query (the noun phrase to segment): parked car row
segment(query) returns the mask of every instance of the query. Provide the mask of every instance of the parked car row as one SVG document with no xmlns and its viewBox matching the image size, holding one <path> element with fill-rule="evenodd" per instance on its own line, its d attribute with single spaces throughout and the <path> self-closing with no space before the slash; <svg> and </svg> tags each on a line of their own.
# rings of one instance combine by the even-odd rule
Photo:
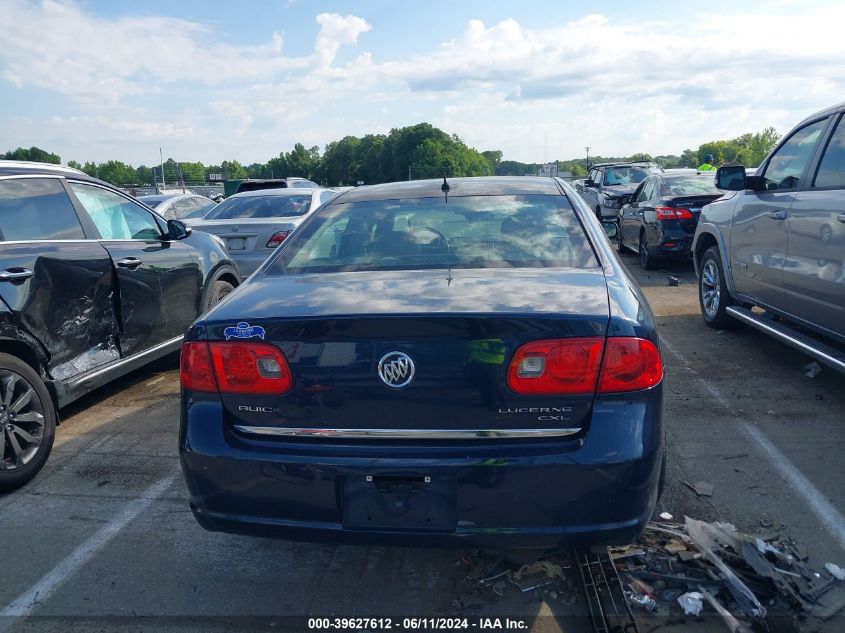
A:
<svg viewBox="0 0 845 633">
<path fill-rule="evenodd" d="M 319 188 L 288 188 L 252 189 L 229 197 L 200 218 L 186 220 L 193 229 L 217 235 L 224 240 L 233 259 L 238 263 L 240 272 L 244 278 L 252 274 L 275 249 L 284 242 L 288 235 L 314 211 L 337 195 L 334 190 Z"/>
</svg>

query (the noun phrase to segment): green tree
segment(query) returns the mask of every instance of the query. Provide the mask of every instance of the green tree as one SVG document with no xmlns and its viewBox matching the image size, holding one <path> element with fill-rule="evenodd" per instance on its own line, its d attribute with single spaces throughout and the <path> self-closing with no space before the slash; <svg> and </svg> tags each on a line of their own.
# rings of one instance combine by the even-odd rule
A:
<svg viewBox="0 0 845 633">
<path fill-rule="evenodd" d="M 27 149 L 20 147 L 14 150 L 6 152 L 2 157 L 3 159 L 12 160 L 29 161 L 56 164 L 61 164 L 60 156 L 34 146 Z"/>
<path fill-rule="evenodd" d="M 491 168 L 492 173 L 495 174 L 497 173 L 503 157 L 503 152 L 499 150 L 489 150 L 480 153 L 488 162 Z"/>
<path fill-rule="evenodd" d="M 322 159 L 322 171 L 328 186 L 347 185 L 353 185 L 359 180 L 358 175 L 361 169 L 359 151 L 361 140 L 353 136 L 347 136 L 340 140 L 329 143 L 326 147 Z"/>
<path fill-rule="evenodd" d="M 355 182 L 360 181 L 369 184 L 384 182 L 387 181 L 381 168 L 382 164 L 385 142 L 387 137 L 382 134 L 368 134 L 361 138 L 356 150 L 355 159 L 357 167 L 357 172 L 355 175 Z"/>
<path fill-rule="evenodd" d="M 238 161 L 234 160 L 232 161 L 223 161 L 221 168 L 226 179 L 247 179 L 247 173 L 243 166 Z"/>
<path fill-rule="evenodd" d="M 74 160 L 70 160 L 69 162 L 68 160 L 68 167 L 70 167 L 74 169 L 81 170 L 82 166 L 79 162 Z"/>
<path fill-rule="evenodd" d="M 142 165 L 135 169 L 136 175 L 136 183 L 140 185 L 149 185 L 154 184 L 154 180 L 155 180 L 152 168 Z"/>
<path fill-rule="evenodd" d="M 651 155 L 647 153 L 636 153 L 624 159 L 627 161 L 634 162 L 647 161 L 651 161 L 653 160 Z"/>
<path fill-rule="evenodd" d="M 136 172 L 134 168 L 120 161 L 112 160 L 99 164 L 96 169 L 99 178 L 116 186 L 123 186 L 129 184 L 135 184 L 136 180 Z"/>
<path fill-rule="evenodd" d="M 181 170 L 182 177 L 185 182 L 203 182 L 205 179 L 205 165 L 201 162 L 181 162 L 177 164 Z"/>
</svg>

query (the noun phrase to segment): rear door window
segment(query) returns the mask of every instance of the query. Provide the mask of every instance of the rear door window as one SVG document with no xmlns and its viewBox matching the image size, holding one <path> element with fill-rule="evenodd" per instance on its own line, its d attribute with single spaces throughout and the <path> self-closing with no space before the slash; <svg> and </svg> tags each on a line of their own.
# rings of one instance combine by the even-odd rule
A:
<svg viewBox="0 0 845 633">
<path fill-rule="evenodd" d="M 70 183 L 73 191 L 101 234 L 103 240 L 161 240 L 161 229 L 151 214 L 146 209 L 115 193 L 96 186 L 79 183 Z"/>
<path fill-rule="evenodd" d="M 844 118 L 840 118 L 836 128 L 826 148 L 813 184 L 816 187 L 826 187 L 845 188 L 845 127 Z"/>
<path fill-rule="evenodd" d="M 83 230 L 70 198 L 59 179 L 51 178 L 22 178 L 14 179 L 0 180 L 0 239 L 7 241 L 34 240 L 67 240 L 86 239 Z"/>
<path fill-rule="evenodd" d="M 562 196 L 534 195 L 472 196 L 448 198 L 426 198 L 371 201 L 332 205 L 324 208 L 294 236 L 271 267 L 273 273 L 298 273 L 412 269 L 477 268 L 596 267 L 598 263 L 580 224 L 566 198 Z"/>
</svg>

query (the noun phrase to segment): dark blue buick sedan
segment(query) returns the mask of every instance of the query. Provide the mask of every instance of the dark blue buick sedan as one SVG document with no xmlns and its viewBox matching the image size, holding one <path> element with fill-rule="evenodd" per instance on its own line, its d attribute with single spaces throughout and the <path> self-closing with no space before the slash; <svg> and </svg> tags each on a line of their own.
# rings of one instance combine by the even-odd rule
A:
<svg viewBox="0 0 845 633">
<path fill-rule="evenodd" d="M 642 294 L 613 253 L 598 221 L 567 183 L 556 179 L 519 177 L 413 181 L 353 189 L 337 197 L 307 220 L 246 284 L 192 326 L 182 349 L 181 459 L 196 519 L 209 530 L 307 540 L 412 545 L 536 548 L 627 542 L 643 529 L 658 498 L 663 472 L 663 368 L 653 316 Z"/>
</svg>

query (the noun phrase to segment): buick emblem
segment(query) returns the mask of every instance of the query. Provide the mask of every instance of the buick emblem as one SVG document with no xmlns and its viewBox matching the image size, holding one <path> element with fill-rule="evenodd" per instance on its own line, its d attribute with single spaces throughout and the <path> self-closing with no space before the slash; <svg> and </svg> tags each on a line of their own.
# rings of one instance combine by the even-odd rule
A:
<svg viewBox="0 0 845 633">
<path fill-rule="evenodd" d="M 378 373 L 380 378 L 388 387 L 395 388 L 399 388 L 407 386 L 413 379 L 415 371 L 415 366 L 413 360 L 406 354 L 402 352 L 394 351 L 386 354 L 381 358 L 378 364 Z"/>
<path fill-rule="evenodd" d="M 239 230 L 239 226 L 235 225 L 233 225 L 231 230 L 234 232 L 238 232 Z"/>
</svg>

